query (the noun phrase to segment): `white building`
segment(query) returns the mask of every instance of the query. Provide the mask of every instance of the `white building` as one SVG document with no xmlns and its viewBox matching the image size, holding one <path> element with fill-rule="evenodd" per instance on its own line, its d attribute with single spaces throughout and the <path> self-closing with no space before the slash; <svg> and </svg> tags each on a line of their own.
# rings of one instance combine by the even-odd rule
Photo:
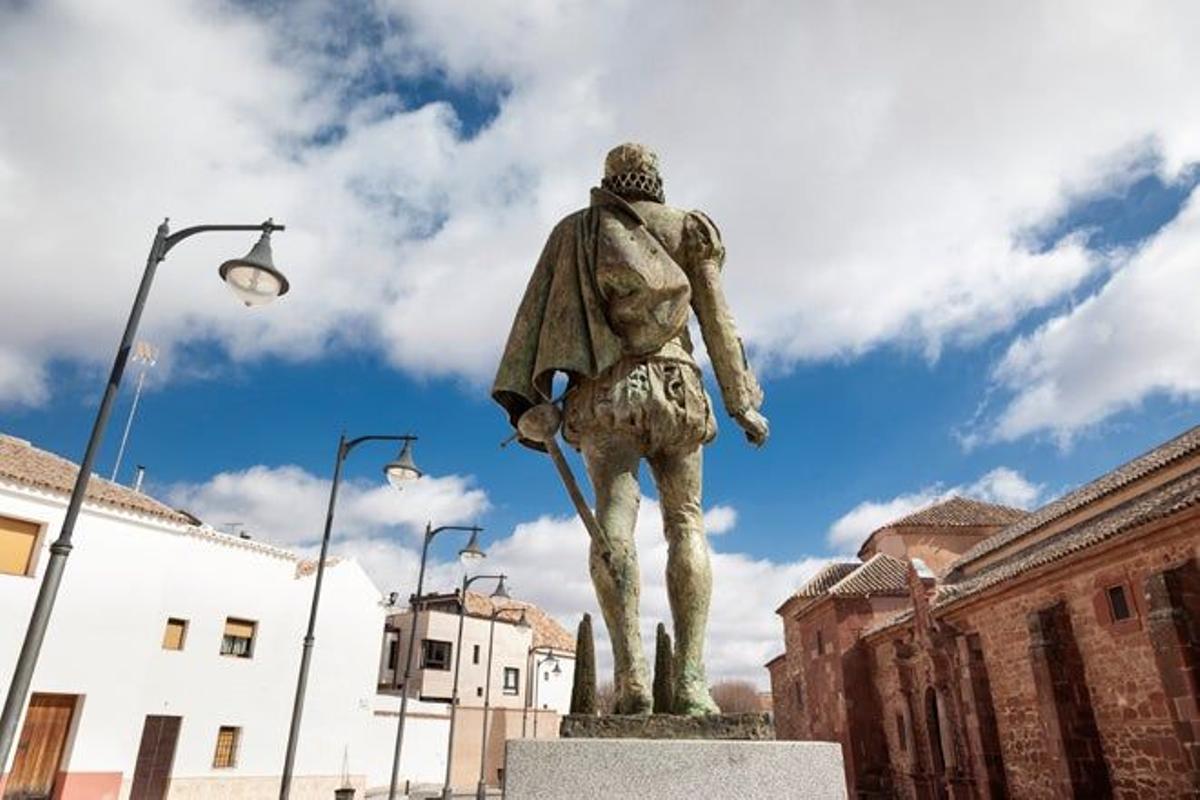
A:
<svg viewBox="0 0 1200 800">
<path fill-rule="evenodd" d="M 302 641 L 313 584 L 314 564 L 267 544 L 217 532 L 138 492 L 93 477 L 34 679 L 31 700 L 5 773 L 5 798 L 51 796 L 65 800 L 102 800 L 277 796 Z M 293 798 L 328 798 L 341 779 L 344 752 L 356 786 L 384 783 L 390 763 L 389 717 L 374 714 L 384 611 L 379 593 L 356 562 L 342 561 L 327 569 L 296 768 Z M 77 466 L 20 440 L 0 435 L 0 687 L 7 688 L 52 541 L 58 533 Z M 404 761 L 423 763 L 445 748 L 445 734 L 415 725 L 414 750 Z M 320 520 L 298 520 L 296 524 L 317 525 Z"/>
<path fill-rule="evenodd" d="M 575 638 L 556 621 L 534 605 L 514 600 L 497 600 L 469 591 L 463 624 L 461 657 L 455 653 L 461 607 L 458 594 L 426 596 L 417 615 L 415 639 L 417 643 L 408 689 L 410 698 L 426 703 L 449 703 L 453 695 L 455 664 L 459 658 L 459 710 L 453 750 L 451 781 L 457 791 L 469 791 L 478 781 L 484 724 L 488 731 L 488 754 L 484 764 L 486 782 L 496 786 L 500 781 L 505 741 L 516 737 L 557 737 L 559 716 L 568 712 L 574 673 Z M 412 622 L 412 614 L 408 610 L 389 615 L 379 673 L 379 692 L 397 694 L 404 691 L 403 672 Z M 492 627 L 492 613 L 501 608 L 503 612 Z M 485 724 L 485 700 L 489 711 Z M 490 641 L 491 669 L 488 673 Z"/>
</svg>

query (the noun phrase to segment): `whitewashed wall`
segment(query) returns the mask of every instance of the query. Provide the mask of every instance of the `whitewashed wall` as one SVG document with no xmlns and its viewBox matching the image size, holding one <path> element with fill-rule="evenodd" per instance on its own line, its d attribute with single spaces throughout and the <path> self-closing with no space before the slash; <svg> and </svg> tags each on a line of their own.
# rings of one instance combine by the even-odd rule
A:
<svg viewBox="0 0 1200 800">
<path fill-rule="evenodd" d="M 230 536 L 87 506 L 77 525 L 75 541 L 33 684 L 34 691 L 84 695 L 64 769 L 71 773 L 123 773 L 127 795 L 146 714 L 183 716 L 173 775 L 228 780 L 280 775 L 313 576 L 297 577 L 295 558 L 284 551 Z M 378 772 L 377 766 L 365 763 L 375 748 L 373 710 L 383 615 L 378 592 L 357 563 L 345 561 L 327 570 L 296 772 L 298 776 L 339 775 L 345 747 L 355 774 Z M 58 533 L 66 498 L 0 482 L 0 514 L 45 523 L 34 577 L 0 576 L 0 686 L 7 686 L 48 554 L 48 544 Z M 258 622 L 253 658 L 248 660 L 219 656 L 223 624 L 228 615 Z M 217 730 L 223 724 L 243 728 L 236 768 L 212 769 Z M 189 620 L 185 649 L 180 652 L 163 650 L 160 643 L 168 616 Z M 297 520 L 297 525 L 316 525 L 320 520 Z"/>
</svg>

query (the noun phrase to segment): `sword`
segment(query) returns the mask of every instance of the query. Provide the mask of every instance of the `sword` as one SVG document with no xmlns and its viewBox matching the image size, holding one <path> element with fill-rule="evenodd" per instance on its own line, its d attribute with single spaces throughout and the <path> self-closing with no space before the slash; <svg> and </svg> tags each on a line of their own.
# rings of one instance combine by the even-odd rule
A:
<svg viewBox="0 0 1200 800">
<path fill-rule="evenodd" d="M 562 420 L 561 412 L 554 403 L 548 402 L 534 407 L 520 417 L 517 424 L 519 435 L 523 438 L 542 444 L 546 449 L 569 496 L 592 541 L 598 547 L 600 556 L 608 567 L 615 582 L 621 582 L 611 564 L 612 547 L 609 537 L 596 518 L 558 444 L 557 436 Z"/>
</svg>

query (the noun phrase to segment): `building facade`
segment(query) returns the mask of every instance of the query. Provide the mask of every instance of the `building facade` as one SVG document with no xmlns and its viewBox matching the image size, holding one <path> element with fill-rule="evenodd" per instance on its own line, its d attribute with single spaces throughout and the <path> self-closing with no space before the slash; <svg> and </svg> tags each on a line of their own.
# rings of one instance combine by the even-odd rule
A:
<svg viewBox="0 0 1200 800">
<path fill-rule="evenodd" d="M 0 778 L 4 798 L 54 797 L 69 800 L 101 800 L 277 796 L 315 565 L 287 551 L 246 538 L 219 533 L 141 493 L 93 477 L 76 530 L 75 541 L 33 681 L 31 698 L 19 728 L 18 741 Z M 375 696 L 376 666 L 384 615 L 380 594 L 356 563 L 344 560 L 327 570 L 297 762 L 294 798 L 328 798 L 341 779 L 345 754 L 355 786 L 366 788 Z M 57 536 L 77 466 L 12 437 L 0 436 L 0 631 L 0 687 L 8 685 L 53 537 Z"/>
<path fill-rule="evenodd" d="M 827 738 L 843 742 L 851 785 L 858 796 L 921 798 L 1174 798 L 1200 795 L 1200 432 L 1197 427 L 1059 499 L 996 528 L 970 533 L 974 541 L 948 545 L 954 534 L 931 526 L 922 534 L 899 522 L 873 533 L 860 555 L 887 553 L 905 564 L 905 598 L 895 580 L 893 592 L 905 608 L 876 614 L 864 627 L 834 619 L 843 697 L 810 703 L 806 685 L 821 678 L 821 663 L 811 653 L 813 631 L 803 621 L 834 601 L 808 583 L 796 595 L 816 592 L 818 600 L 791 598 L 782 607 L 786 652 L 769 663 L 780 733 L 797 738 Z"/>
<path fill-rule="evenodd" d="M 414 655 L 408 689 L 412 698 L 424 703 L 451 703 L 456 663 L 460 671 L 458 717 L 452 751 L 451 783 L 459 792 L 473 789 L 478 781 L 487 701 L 487 756 L 482 760 L 488 785 L 501 785 L 505 741 L 516 737 L 556 738 L 560 717 L 568 711 L 574 672 L 574 638 L 557 622 L 534 605 L 512 600 L 497 600 L 469 591 L 463 622 L 461 661 L 455 651 L 461 607 L 458 594 L 425 596 L 417 613 Z M 379 673 L 380 693 L 396 695 L 404 691 L 403 669 L 408 652 L 412 613 L 406 610 L 389 615 Z M 499 608 L 505 609 L 492 625 L 491 616 Z M 490 642 L 491 670 L 488 674 Z"/>
</svg>

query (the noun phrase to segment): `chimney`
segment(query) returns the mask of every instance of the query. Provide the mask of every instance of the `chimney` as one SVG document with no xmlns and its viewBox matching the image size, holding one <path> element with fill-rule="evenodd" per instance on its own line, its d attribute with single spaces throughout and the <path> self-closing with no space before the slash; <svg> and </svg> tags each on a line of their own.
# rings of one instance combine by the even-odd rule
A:
<svg viewBox="0 0 1200 800">
<path fill-rule="evenodd" d="M 136 475 L 133 487 L 133 491 L 137 492 L 141 492 L 145 474 L 145 466 L 140 464 L 136 465 Z"/>
</svg>

